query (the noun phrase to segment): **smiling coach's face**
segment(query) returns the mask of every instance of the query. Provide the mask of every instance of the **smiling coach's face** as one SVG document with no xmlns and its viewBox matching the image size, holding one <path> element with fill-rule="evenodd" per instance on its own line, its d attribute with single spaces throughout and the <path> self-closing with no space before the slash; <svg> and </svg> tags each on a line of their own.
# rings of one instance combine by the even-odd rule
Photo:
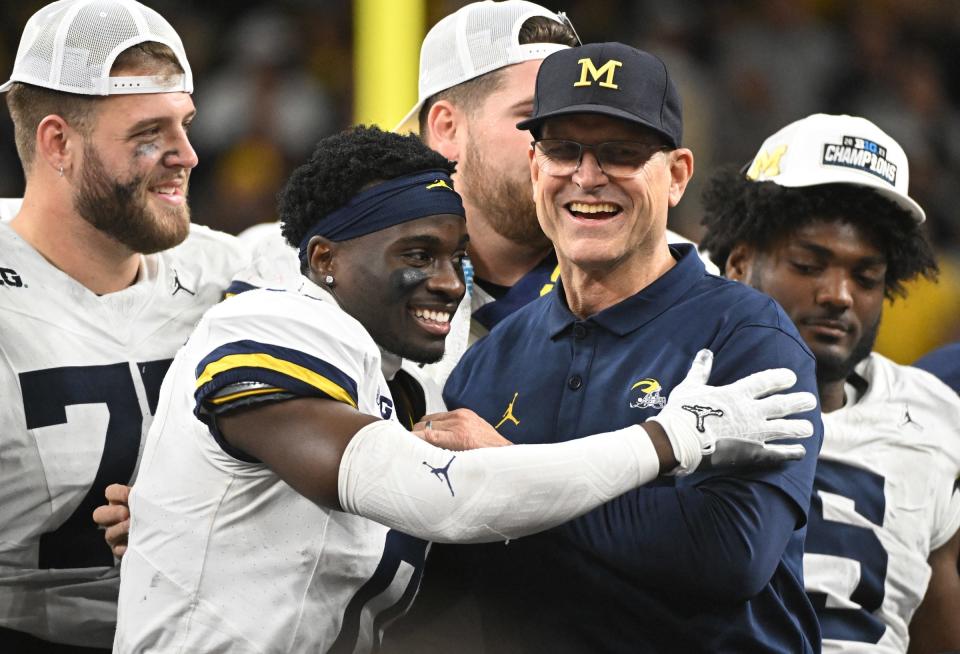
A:
<svg viewBox="0 0 960 654">
<path fill-rule="evenodd" d="M 462 264 L 468 238 L 463 217 L 451 214 L 440 214 L 418 219 L 350 240 L 331 244 L 331 255 L 319 275 L 330 273 L 335 279 L 332 291 L 343 309 L 362 324 L 378 345 L 390 352 L 417 362 L 433 363 L 442 357 L 451 319 L 465 292 Z"/>
<path fill-rule="evenodd" d="M 604 173 L 593 151 L 585 151 L 579 166 L 572 174 L 558 176 L 549 174 L 540 169 L 533 151 L 528 154 L 538 215 L 542 229 L 552 241 L 561 260 L 585 270 L 631 269 L 644 264 L 652 248 L 664 242 L 668 208 L 679 201 L 692 170 L 692 157 L 686 149 L 662 150 L 653 149 L 662 139 L 650 130 L 627 121 L 596 114 L 575 114 L 548 119 L 544 123 L 541 134 L 543 139 L 565 139 L 588 145 L 616 141 L 651 145 L 651 156 L 634 176 L 614 177 Z"/>
</svg>

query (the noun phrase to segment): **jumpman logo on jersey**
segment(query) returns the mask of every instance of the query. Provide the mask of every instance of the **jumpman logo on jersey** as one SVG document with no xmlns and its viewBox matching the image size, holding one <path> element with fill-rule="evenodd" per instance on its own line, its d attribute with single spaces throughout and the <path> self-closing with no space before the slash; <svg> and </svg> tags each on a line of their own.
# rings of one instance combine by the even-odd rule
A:
<svg viewBox="0 0 960 654">
<path fill-rule="evenodd" d="M 431 469 L 429 473 L 436 475 L 439 481 L 446 481 L 447 484 L 452 496 L 455 496 L 448 473 L 449 468 L 452 462 L 456 458 L 455 454 L 444 467 L 440 468 L 433 467 L 425 461 L 421 463 Z"/>
<path fill-rule="evenodd" d="M 196 295 L 195 291 L 191 290 L 181 284 L 178 273 L 174 268 L 174 289 L 171 295 L 176 295 L 181 289 L 192 296 Z"/>
<path fill-rule="evenodd" d="M 903 427 L 909 424 L 920 430 L 923 430 L 923 427 L 912 418 L 909 411 L 909 405 L 905 404 L 904 407 L 904 416 L 902 421 L 899 426 Z"/>
<path fill-rule="evenodd" d="M 699 432 L 705 432 L 704 423 L 705 417 L 712 416 L 722 417 L 724 414 L 723 410 L 699 405 L 682 405 L 682 408 L 694 414 L 697 418 L 697 422 L 696 427 Z"/>
<path fill-rule="evenodd" d="M 519 393 L 517 391 L 514 395 L 503 415 L 501 419 L 494 427 L 495 429 L 499 429 L 499 427 L 509 420 L 518 426 L 520 421 L 513 415 L 513 408 Z"/>
</svg>

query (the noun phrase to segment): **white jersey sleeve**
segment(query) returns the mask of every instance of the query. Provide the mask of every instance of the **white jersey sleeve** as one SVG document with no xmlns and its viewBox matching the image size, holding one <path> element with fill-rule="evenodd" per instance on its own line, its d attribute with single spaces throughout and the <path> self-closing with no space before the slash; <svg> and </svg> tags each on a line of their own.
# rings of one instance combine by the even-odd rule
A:
<svg viewBox="0 0 960 654">
<path fill-rule="evenodd" d="M 115 652 L 139 652 L 147 649 L 188 651 L 277 652 L 371 651 L 379 641 L 382 629 L 406 608 L 417 588 L 428 544 L 360 517 L 319 507 L 292 489 L 267 467 L 219 443 L 203 413 L 216 411 L 218 405 L 283 394 L 324 397 L 349 404 L 364 413 L 393 420 L 391 396 L 380 368 L 380 353 L 371 337 L 318 287 L 309 285 L 307 293 L 253 289 L 212 308 L 178 356 L 164 384 L 155 424 L 149 435 L 140 475 L 131 497 L 132 522 L 129 547 L 124 559 Z"/>
<path fill-rule="evenodd" d="M 112 641 L 119 582 L 113 556 L 91 518 L 92 509 L 104 503 L 104 488 L 111 483 L 131 483 L 136 473 L 142 437 L 150 426 L 164 373 L 204 310 L 219 300 L 236 266 L 245 264 L 245 252 L 232 237 L 195 227 L 185 243 L 171 250 L 143 257 L 137 282 L 124 290 L 99 297 L 46 261 L 5 223 L 0 223 L 0 386 L 5 398 L 0 405 L 0 596 L 0 627 L 26 632 L 45 640 L 84 646 L 108 647 Z"/>
<path fill-rule="evenodd" d="M 960 499 L 954 487 L 960 471 L 960 399 L 929 373 L 893 363 L 875 352 L 857 367 L 858 374 L 867 382 L 867 390 L 851 405 L 823 415 L 825 433 L 814 485 L 804 556 L 805 585 L 821 620 L 824 652 L 905 652 L 908 644 L 908 624 L 925 594 L 930 575 L 928 556 L 960 529 Z"/>
</svg>

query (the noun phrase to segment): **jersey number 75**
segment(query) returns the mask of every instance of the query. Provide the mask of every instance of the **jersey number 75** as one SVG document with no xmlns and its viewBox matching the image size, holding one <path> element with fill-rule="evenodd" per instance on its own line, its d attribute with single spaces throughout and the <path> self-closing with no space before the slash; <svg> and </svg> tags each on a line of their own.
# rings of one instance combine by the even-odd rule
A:
<svg viewBox="0 0 960 654">
<path fill-rule="evenodd" d="M 112 483 L 129 483 L 135 471 L 139 450 L 144 418 L 129 362 L 105 365 L 54 368 L 20 373 L 20 379 L 27 429 L 35 429 L 67 423 L 66 407 L 83 404 L 105 404 L 110 413 L 102 455 L 94 481 L 77 508 L 58 528 L 40 536 L 38 569 L 113 566 L 113 556 L 92 519 L 93 510 L 105 502 L 104 491 Z M 151 415 L 155 412 L 162 380 L 171 363 L 170 359 L 137 363 Z"/>
</svg>

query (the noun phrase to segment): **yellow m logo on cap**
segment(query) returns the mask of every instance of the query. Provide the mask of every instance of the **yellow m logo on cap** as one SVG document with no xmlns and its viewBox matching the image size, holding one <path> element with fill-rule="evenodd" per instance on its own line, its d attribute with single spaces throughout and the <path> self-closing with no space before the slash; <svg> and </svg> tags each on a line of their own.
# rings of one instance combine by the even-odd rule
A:
<svg viewBox="0 0 960 654">
<path fill-rule="evenodd" d="M 755 158 L 746 176 L 750 180 L 755 181 L 762 176 L 766 178 L 775 177 L 780 174 L 780 161 L 787 149 L 787 145 L 780 145 L 771 152 L 763 151 Z"/>
<path fill-rule="evenodd" d="M 587 80 L 589 74 L 593 81 L 598 81 L 599 86 L 612 89 L 619 89 L 618 85 L 614 84 L 614 75 L 617 68 L 623 65 L 622 62 L 610 59 L 598 69 L 593 63 L 590 58 L 584 58 L 577 61 L 581 66 L 581 75 L 579 81 L 573 84 L 576 87 L 592 85 L 592 81 Z M 606 79 L 603 81 L 599 81 L 604 75 Z"/>
</svg>

